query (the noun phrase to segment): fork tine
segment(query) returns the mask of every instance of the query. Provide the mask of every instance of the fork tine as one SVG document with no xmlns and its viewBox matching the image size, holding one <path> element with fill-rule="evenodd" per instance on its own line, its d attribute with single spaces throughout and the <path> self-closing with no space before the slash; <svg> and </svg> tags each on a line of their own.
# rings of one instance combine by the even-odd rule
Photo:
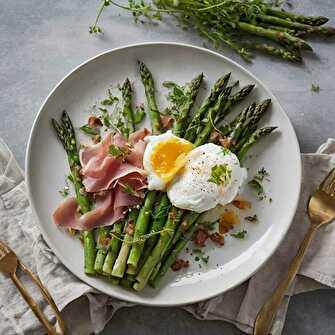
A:
<svg viewBox="0 0 335 335">
<path fill-rule="evenodd" d="M 334 196 L 335 194 L 335 168 L 333 168 L 328 174 L 320 185 L 320 190 L 324 191 L 326 193 L 331 196 Z"/>
</svg>

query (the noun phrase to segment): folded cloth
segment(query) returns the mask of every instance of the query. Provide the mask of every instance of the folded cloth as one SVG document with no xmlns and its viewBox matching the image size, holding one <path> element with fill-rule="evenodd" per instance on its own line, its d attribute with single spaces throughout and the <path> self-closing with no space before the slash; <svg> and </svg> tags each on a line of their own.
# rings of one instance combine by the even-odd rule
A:
<svg viewBox="0 0 335 335">
<path fill-rule="evenodd" d="M 71 333 L 81 335 L 100 332 L 118 308 L 133 305 L 110 297 L 96 291 L 73 276 L 60 262 L 45 242 L 32 215 L 25 189 L 23 174 L 7 146 L 0 139 L 0 237 L 10 245 L 26 265 L 36 272 L 49 290 L 63 314 Z M 200 319 L 207 320 L 224 320 L 232 323 L 245 332 L 251 333 L 257 312 L 285 273 L 308 227 L 308 220 L 305 209 L 308 197 L 319 184 L 327 173 L 335 164 L 335 140 L 330 139 L 314 154 L 302 154 L 303 171 L 302 178 L 302 193 L 294 221 L 286 237 L 279 248 L 267 263 L 249 280 L 236 288 L 214 298 L 195 304 L 181 307 Z M 284 300 L 274 324 L 272 334 L 277 335 L 281 333 L 284 323 L 287 309 L 291 295 L 321 288 L 335 287 L 335 225 L 328 225 L 320 230 L 311 246 L 298 276 Z M 1 276 L 0 305 L 0 333 L 8 335 L 15 334 L 43 334 L 44 331 L 8 277 Z M 33 284 L 27 284 L 28 288 L 38 300 L 48 316 L 52 315 L 49 307 L 44 304 Z"/>
</svg>

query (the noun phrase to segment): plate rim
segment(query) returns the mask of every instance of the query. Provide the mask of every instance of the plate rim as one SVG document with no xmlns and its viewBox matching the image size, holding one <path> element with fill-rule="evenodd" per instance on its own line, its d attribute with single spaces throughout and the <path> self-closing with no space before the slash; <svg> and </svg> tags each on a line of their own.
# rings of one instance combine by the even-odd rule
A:
<svg viewBox="0 0 335 335">
<path fill-rule="evenodd" d="M 161 307 L 170 307 L 196 303 L 208 299 L 215 297 L 236 287 L 251 278 L 256 272 L 260 270 L 276 251 L 286 236 L 289 229 L 293 221 L 299 202 L 301 190 L 302 169 L 301 154 L 299 143 L 296 132 L 287 114 L 276 97 L 266 84 L 244 67 L 228 57 L 215 51 L 187 43 L 157 41 L 159 42 L 145 42 L 128 44 L 107 50 L 97 54 L 80 63 L 60 79 L 43 101 L 35 117 L 29 134 L 26 151 L 25 160 L 25 178 L 28 198 L 33 214 L 36 219 L 37 224 L 45 240 L 62 264 L 76 277 L 95 290 L 116 298 L 141 305 Z M 68 265 L 66 260 L 58 254 L 57 249 L 48 237 L 48 235 L 45 230 L 38 215 L 31 191 L 29 174 L 30 166 L 30 158 L 32 150 L 32 140 L 37 128 L 37 124 L 42 114 L 44 108 L 50 98 L 54 93 L 62 84 L 66 80 L 87 64 L 107 54 L 126 49 L 149 46 L 165 45 L 178 46 L 197 50 L 220 58 L 236 67 L 262 86 L 273 101 L 279 105 L 283 113 L 284 118 L 286 119 L 293 132 L 295 143 L 295 149 L 298 159 L 297 171 L 299 182 L 295 202 L 286 225 L 283 229 L 281 237 L 276 240 L 272 249 L 267 255 L 249 274 L 244 276 L 224 290 L 220 290 L 216 293 L 198 297 L 189 297 L 189 299 L 173 303 L 170 302 L 166 303 L 153 301 L 153 303 L 141 301 L 141 297 L 134 295 L 129 295 L 125 288 L 124 293 L 115 292 L 111 293 L 97 288 L 87 282 L 87 276 L 83 273 L 80 274 L 74 273 Z"/>
</svg>

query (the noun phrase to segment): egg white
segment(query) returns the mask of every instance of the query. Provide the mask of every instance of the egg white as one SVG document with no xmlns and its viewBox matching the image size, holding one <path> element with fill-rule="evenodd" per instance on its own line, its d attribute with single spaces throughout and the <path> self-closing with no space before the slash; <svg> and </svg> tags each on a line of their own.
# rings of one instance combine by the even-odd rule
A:
<svg viewBox="0 0 335 335">
<path fill-rule="evenodd" d="M 222 147 L 211 143 L 207 143 L 192 150 L 188 155 L 187 161 L 183 169 L 168 186 L 167 193 L 170 200 L 173 205 L 179 208 L 185 209 L 201 213 L 213 208 L 219 204 L 225 205 L 233 201 L 239 192 L 247 177 L 247 173 L 246 169 L 241 167 L 237 156 L 231 152 L 224 152 Z M 231 178 L 223 185 L 218 185 L 210 181 L 212 167 L 226 163 L 231 170 Z"/>
</svg>

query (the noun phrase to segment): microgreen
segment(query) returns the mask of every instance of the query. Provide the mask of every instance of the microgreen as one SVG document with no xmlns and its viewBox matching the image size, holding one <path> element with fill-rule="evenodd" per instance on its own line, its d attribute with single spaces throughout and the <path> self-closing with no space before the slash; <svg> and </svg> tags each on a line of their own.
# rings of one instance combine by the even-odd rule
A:
<svg viewBox="0 0 335 335">
<path fill-rule="evenodd" d="M 317 84 L 312 83 L 311 87 L 311 91 L 318 93 L 320 90 L 320 86 Z"/>
<path fill-rule="evenodd" d="M 214 183 L 218 185 L 220 185 L 224 184 L 231 179 L 231 173 L 232 171 L 228 164 L 220 164 L 212 167 L 211 171 L 211 175 L 208 181 Z"/>
<path fill-rule="evenodd" d="M 90 136 L 94 136 L 99 135 L 100 131 L 98 128 L 93 128 L 86 124 L 86 125 L 81 126 L 80 129 L 82 131 L 86 134 Z"/>
<path fill-rule="evenodd" d="M 128 154 L 128 150 L 125 148 L 119 147 L 113 144 L 111 144 L 108 149 L 109 154 L 113 156 L 115 158 L 123 158 Z"/>
<path fill-rule="evenodd" d="M 231 233 L 230 235 L 235 238 L 239 239 L 243 239 L 247 236 L 247 232 L 246 230 L 242 230 L 240 231 L 239 231 L 235 233 Z"/>
</svg>

